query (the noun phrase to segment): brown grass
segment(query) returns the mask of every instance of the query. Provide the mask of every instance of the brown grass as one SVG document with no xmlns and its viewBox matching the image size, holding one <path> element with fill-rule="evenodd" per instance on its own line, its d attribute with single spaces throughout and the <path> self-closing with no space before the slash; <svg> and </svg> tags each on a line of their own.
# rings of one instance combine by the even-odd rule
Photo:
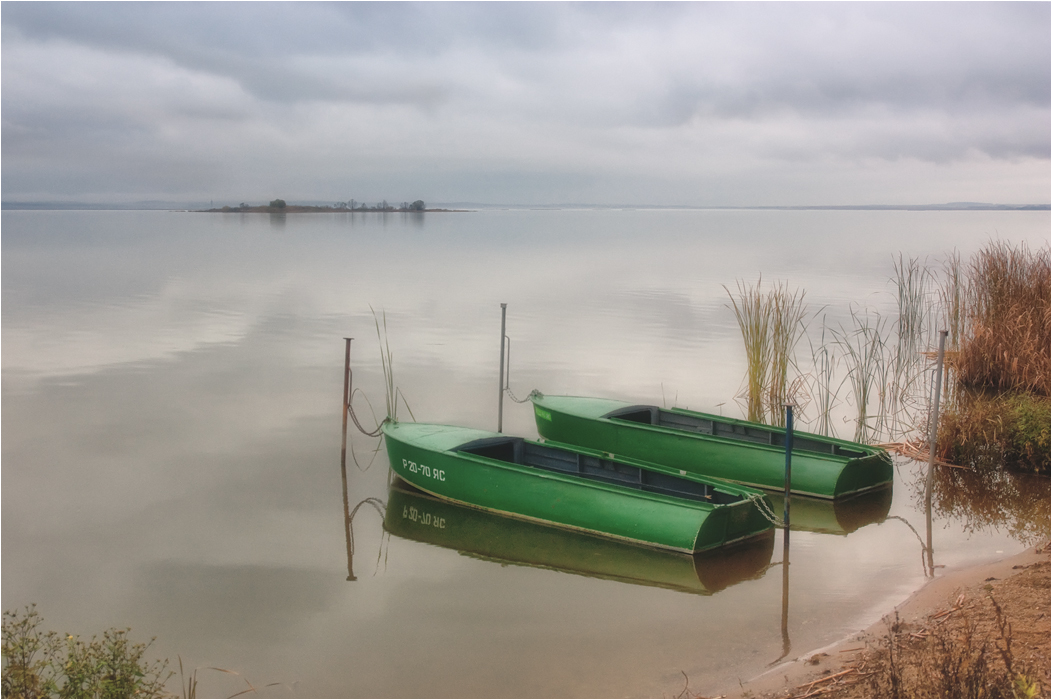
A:
<svg viewBox="0 0 1052 700">
<path fill-rule="evenodd" d="M 844 667 L 791 690 L 789 696 L 799 698 L 828 697 L 855 698 L 913 697 L 918 698 L 950 698 L 1049 697 L 1049 650 L 1047 600 L 1049 581 L 1049 563 L 1041 562 L 1002 582 L 991 579 L 974 589 L 955 594 L 944 608 L 910 624 L 895 616 L 886 618 L 887 631 L 882 637 L 868 641 Z M 822 663 L 819 654 L 811 663 Z"/>
<path fill-rule="evenodd" d="M 1050 392 L 1050 351 L 1052 319 L 1050 312 L 1050 249 L 1033 252 L 1023 243 L 1017 249 L 1001 240 L 990 244 L 973 258 L 968 271 L 968 288 L 965 304 L 965 328 L 955 366 L 958 381 L 965 387 L 999 391 L 1029 391 L 1048 396 Z"/>
</svg>

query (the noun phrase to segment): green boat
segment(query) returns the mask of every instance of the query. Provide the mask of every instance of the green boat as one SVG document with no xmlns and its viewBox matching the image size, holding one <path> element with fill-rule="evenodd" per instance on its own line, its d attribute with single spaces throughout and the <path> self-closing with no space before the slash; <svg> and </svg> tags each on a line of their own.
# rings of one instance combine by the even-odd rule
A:
<svg viewBox="0 0 1052 700">
<path fill-rule="evenodd" d="M 393 472 L 412 486 L 441 499 L 505 515 L 625 541 L 692 554 L 761 535 L 773 527 L 760 508 L 770 509 L 770 501 L 761 491 L 580 447 L 531 440 L 462 427 L 387 421 L 382 425 Z"/>
<path fill-rule="evenodd" d="M 564 396 L 545 396 L 535 391 L 532 396 L 538 433 L 546 439 L 614 453 L 672 467 L 688 473 L 723 479 L 762 489 L 783 490 L 785 469 L 785 429 L 751 422 L 674 408 L 670 409 L 606 399 Z M 791 469 L 791 493 L 827 499 L 838 498 L 882 487 L 893 482 L 892 461 L 884 449 L 794 430 Z"/>
<path fill-rule="evenodd" d="M 384 528 L 395 536 L 456 551 L 461 555 L 501 564 L 539 568 L 585 577 L 616 581 L 632 585 L 652 586 L 699 595 L 710 595 L 741 582 L 761 578 L 771 563 L 775 539 L 773 530 L 742 543 L 691 555 L 551 527 L 456 504 L 430 496 L 397 479 L 389 489 Z"/>
</svg>

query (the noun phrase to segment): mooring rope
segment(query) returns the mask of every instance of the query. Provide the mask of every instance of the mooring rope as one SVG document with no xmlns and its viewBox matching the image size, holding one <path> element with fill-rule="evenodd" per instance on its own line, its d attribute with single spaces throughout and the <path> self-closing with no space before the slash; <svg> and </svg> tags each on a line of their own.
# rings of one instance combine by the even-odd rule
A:
<svg viewBox="0 0 1052 700">
<path fill-rule="evenodd" d="M 749 500 L 755 503 L 761 514 L 776 527 L 784 528 L 785 524 L 783 520 L 779 519 L 772 509 L 767 503 L 766 498 L 762 493 L 749 496 Z"/>
<path fill-rule="evenodd" d="M 374 431 L 368 431 L 362 426 L 357 417 L 352 406 L 348 405 L 348 411 L 356 427 L 365 435 L 371 437 L 379 437 L 382 432 L 382 425 L 378 425 Z"/>
<path fill-rule="evenodd" d="M 531 400 L 536 397 L 542 397 L 543 395 L 539 391 L 535 389 L 531 391 L 529 395 L 524 399 L 519 399 L 514 396 L 509 385 L 504 388 L 505 391 L 514 402 L 521 404 Z"/>
<path fill-rule="evenodd" d="M 369 431 L 364 428 L 357 417 L 352 404 L 353 399 L 355 394 L 361 393 L 369 406 L 370 411 L 374 413 L 374 422 L 375 420 L 375 414 L 369 401 L 367 396 L 359 389 L 355 389 L 347 403 L 347 409 L 355 426 L 364 434 L 369 437 L 380 437 L 382 430 L 382 423 L 378 424 L 375 430 Z"/>
</svg>

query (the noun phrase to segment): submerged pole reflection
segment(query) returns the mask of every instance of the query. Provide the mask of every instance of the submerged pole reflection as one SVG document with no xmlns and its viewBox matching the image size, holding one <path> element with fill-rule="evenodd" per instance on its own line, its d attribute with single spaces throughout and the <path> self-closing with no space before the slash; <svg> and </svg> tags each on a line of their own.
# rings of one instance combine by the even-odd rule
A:
<svg viewBox="0 0 1052 700">
<path fill-rule="evenodd" d="M 786 452 L 785 483 L 783 556 L 782 618 L 781 618 L 783 645 L 783 658 L 788 655 L 791 647 L 788 631 L 789 563 L 790 532 L 791 474 L 791 459 L 793 447 L 793 403 L 785 405 L 786 413 L 786 427 L 785 448 Z"/>
<path fill-rule="evenodd" d="M 783 647 L 782 659 L 787 657 L 791 649 L 791 642 L 788 629 L 789 595 L 789 564 L 790 532 L 788 527 L 785 528 L 783 540 L 782 592 L 782 605 L 781 628 Z"/>
<path fill-rule="evenodd" d="M 353 573 L 352 562 L 353 556 L 352 541 L 350 529 L 350 519 L 348 493 L 348 486 L 346 462 L 347 448 L 347 421 L 349 410 L 350 364 L 350 351 L 352 338 L 345 337 L 346 344 L 345 349 L 345 365 L 342 412 L 341 474 L 342 482 L 345 534 L 347 550 L 348 572 L 347 581 L 357 580 Z"/>
<path fill-rule="evenodd" d="M 347 562 L 347 581 L 358 580 L 353 571 L 354 540 L 352 526 L 353 518 L 361 506 L 367 503 L 372 506 L 380 515 L 382 521 L 386 517 L 386 505 L 379 499 L 371 497 L 361 501 L 351 510 L 349 506 L 349 496 L 347 470 L 347 438 L 348 416 L 351 412 L 351 381 L 350 358 L 351 342 L 353 338 L 345 337 L 345 366 L 342 411 L 342 436 L 340 465 L 341 473 L 345 538 Z M 378 558 L 382 555 L 383 543 L 382 536 Z"/>
<path fill-rule="evenodd" d="M 934 568 L 932 538 L 932 501 L 933 473 L 938 433 L 939 413 L 939 407 L 942 385 L 943 366 L 945 350 L 945 342 L 948 332 L 942 329 L 939 333 L 939 339 L 932 413 L 930 424 L 929 443 L 929 459 L 925 491 L 926 543 L 926 563 L 928 571 L 933 575 Z"/>
</svg>

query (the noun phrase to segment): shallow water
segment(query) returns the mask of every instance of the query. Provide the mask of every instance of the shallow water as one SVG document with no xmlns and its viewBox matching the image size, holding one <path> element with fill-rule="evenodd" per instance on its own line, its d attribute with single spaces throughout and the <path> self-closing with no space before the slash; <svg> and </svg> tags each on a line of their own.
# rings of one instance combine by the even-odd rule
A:
<svg viewBox="0 0 1052 700">
<path fill-rule="evenodd" d="M 803 654 L 871 623 L 926 580 L 919 537 L 925 536 L 914 462 L 898 462 L 894 493 L 837 510 L 797 503 L 787 592 L 783 586 L 781 535 L 756 547 L 694 561 L 491 519 L 393 489 L 377 442 L 352 431 L 347 496 L 353 509 L 353 560 L 348 558 L 339 457 L 344 340 L 351 335 L 356 411 L 369 426 L 385 404 L 376 323 L 370 307 L 385 315 L 397 382 L 417 420 L 496 428 L 501 302 L 508 303 L 512 390 L 607 396 L 741 415 L 736 401 L 746 364 L 726 291 L 740 279 L 787 280 L 832 322 L 850 323 L 851 305 L 892 313 L 892 255 L 936 259 L 956 247 L 965 258 L 995 236 L 1044 246 L 1050 230 L 1049 212 L 495 211 L 420 215 L 220 215 L 168 212 L 3 212 L 3 607 L 37 603 L 49 627 L 82 635 L 124 625 L 143 638 L 157 635 L 154 651 L 186 665 L 233 668 L 271 696 L 565 696 L 676 695 L 685 687 L 702 694 L 757 674 L 782 657 Z M 1048 534 L 1048 479 L 1017 479 L 999 487 L 996 508 L 975 485 L 949 490 L 936 497 L 934 562 L 949 569 L 992 559 Z M 530 407 L 504 402 L 504 431 L 535 437 Z M 244 679 L 202 672 L 201 688 L 210 696 L 238 692 Z M 849 406 L 842 406 L 837 430 L 850 438 Z"/>
</svg>

